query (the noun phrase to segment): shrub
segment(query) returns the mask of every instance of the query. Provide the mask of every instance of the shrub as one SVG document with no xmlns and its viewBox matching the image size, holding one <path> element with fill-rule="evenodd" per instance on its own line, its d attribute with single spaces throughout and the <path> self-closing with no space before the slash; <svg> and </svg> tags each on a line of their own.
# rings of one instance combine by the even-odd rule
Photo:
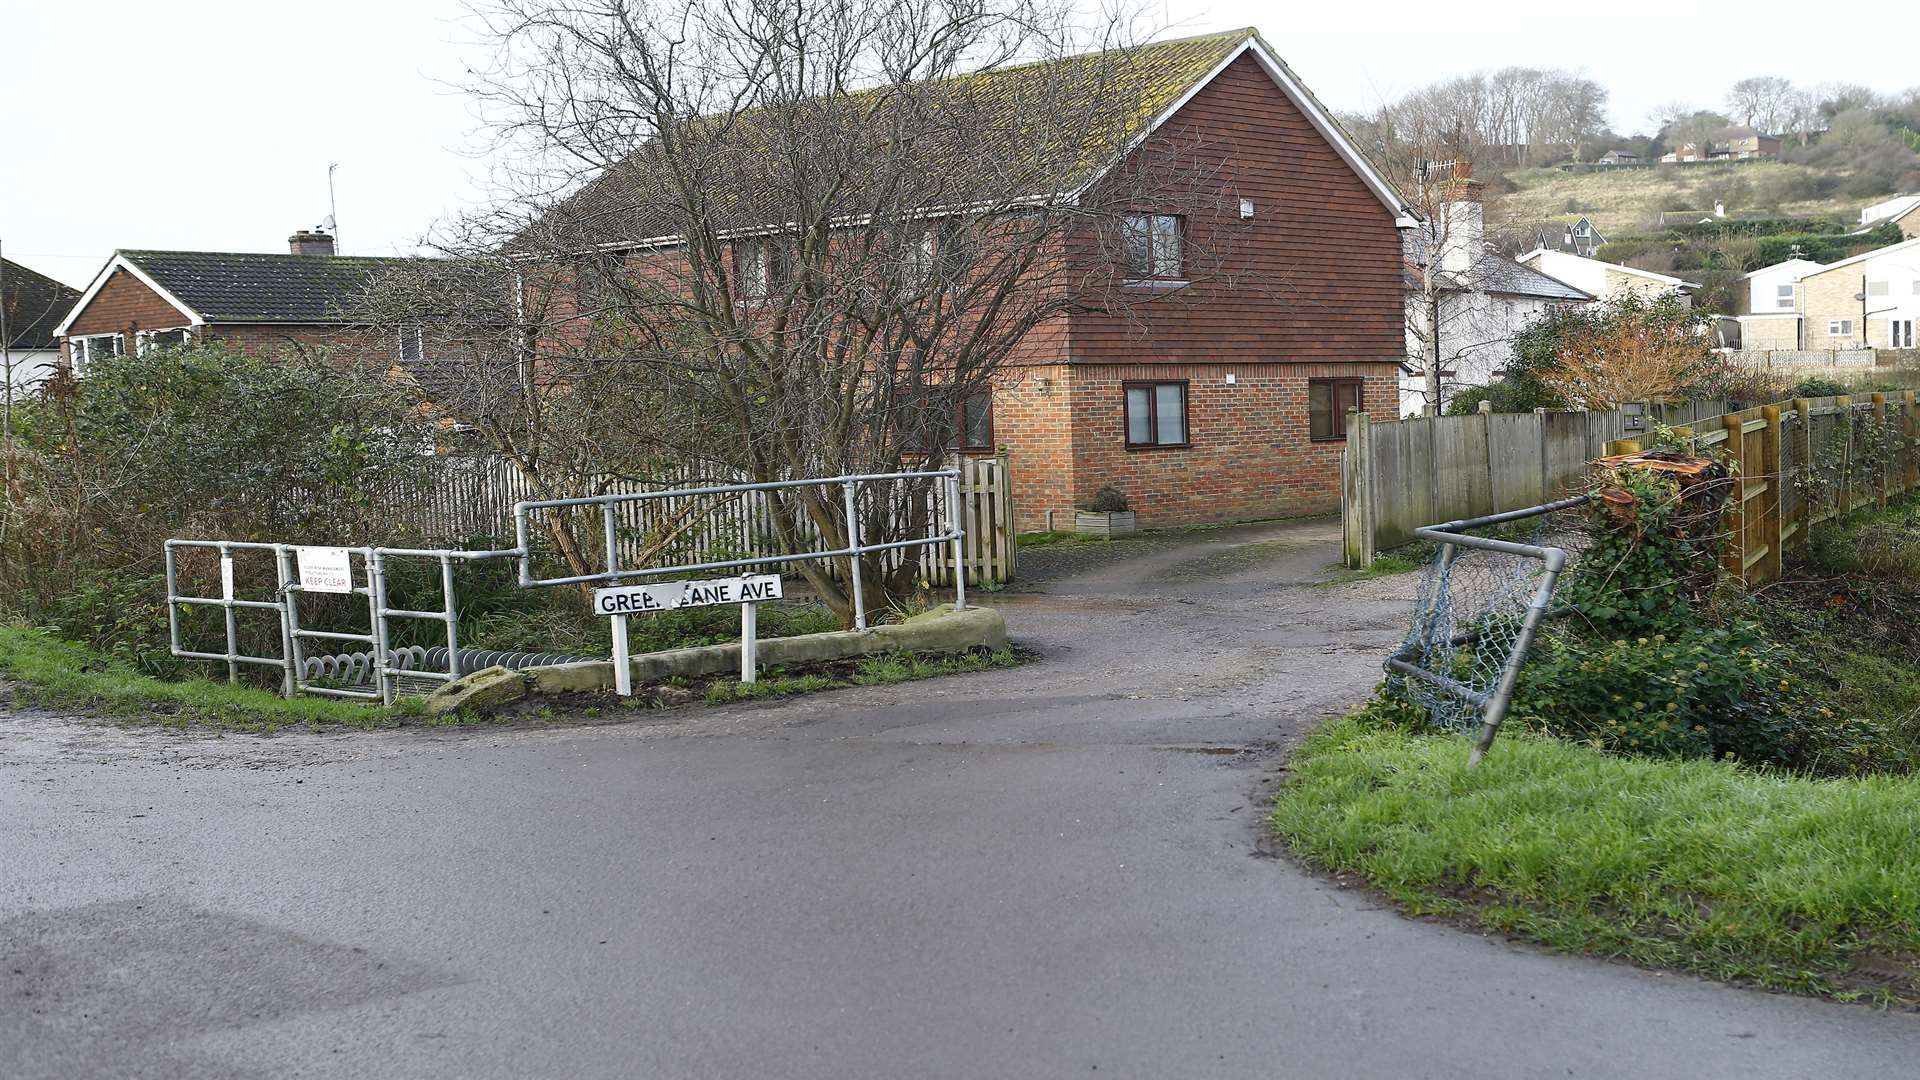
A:
<svg viewBox="0 0 1920 1080">
<path fill-rule="evenodd" d="M 1849 394 L 1848 388 L 1833 380 L 1821 378 L 1810 378 L 1791 385 L 1784 392 L 1784 396 L 1792 398 L 1813 398 Z"/>
<path fill-rule="evenodd" d="M 1130 507 L 1128 500 L 1120 491 L 1111 485 L 1101 487 L 1089 505 L 1090 511 L 1104 513 L 1122 513 L 1128 511 Z"/>
</svg>

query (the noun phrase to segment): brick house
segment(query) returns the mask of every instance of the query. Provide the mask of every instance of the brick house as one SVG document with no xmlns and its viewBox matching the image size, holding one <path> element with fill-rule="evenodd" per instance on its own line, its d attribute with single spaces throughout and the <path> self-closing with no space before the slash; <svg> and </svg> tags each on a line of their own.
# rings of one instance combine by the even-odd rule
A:
<svg viewBox="0 0 1920 1080">
<path fill-rule="evenodd" d="M 1178 288 L 1181 303 L 1143 306 L 1132 318 L 1107 311 L 1066 312 L 1027 334 L 994 378 L 990 399 L 962 407 L 956 450 L 1009 455 L 1019 529 L 1066 521 L 1104 486 L 1120 488 L 1146 526 L 1214 522 L 1327 511 L 1337 506 L 1346 414 L 1357 409 L 1383 421 L 1398 416 L 1400 365 L 1405 355 L 1401 233 L 1415 222 L 1405 201 L 1255 30 L 1248 29 L 1149 45 L 1127 58 L 1144 70 L 1139 99 L 1109 103 L 1129 119 L 1083 192 L 1135 155 L 1181 156 L 1219 187 L 1208 194 L 1246 234 L 1218 279 L 1185 273 L 1190 224 L 1148 205 L 1125 219 L 1144 265 L 1125 267 L 1125 285 Z M 598 243 L 628 266 L 675 258 L 682 239 L 648 212 L 643 164 L 637 181 L 587 185 L 570 212 L 595 222 L 622 221 L 634 239 Z M 771 223 L 740 221 L 730 243 L 738 273 L 765 281 Z"/>
<path fill-rule="evenodd" d="M 254 351 L 322 349 L 375 362 L 417 359 L 421 348 L 418 335 L 410 342 L 375 338 L 342 316 L 342 310 L 380 269 L 408 262 L 404 259 L 337 256 L 330 235 L 302 230 L 290 237 L 288 254 L 118 250 L 82 293 L 57 330 L 63 368 L 83 376 L 89 359 L 205 340 L 217 340 Z"/>
<path fill-rule="evenodd" d="M 78 290 L 14 262 L 0 258 L 0 356 L 0 379 L 9 379 L 15 392 L 32 390 L 53 376 L 58 366 L 58 344 L 54 333 L 59 323 L 78 298 Z"/>
<path fill-rule="evenodd" d="M 1804 348 L 1816 350 L 1835 349 L 1912 349 L 1920 346 L 1920 259 L 1920 237 L 1870 251 L 1801 274 L 1797 280 L 1803 325 Z"/>
</svg>

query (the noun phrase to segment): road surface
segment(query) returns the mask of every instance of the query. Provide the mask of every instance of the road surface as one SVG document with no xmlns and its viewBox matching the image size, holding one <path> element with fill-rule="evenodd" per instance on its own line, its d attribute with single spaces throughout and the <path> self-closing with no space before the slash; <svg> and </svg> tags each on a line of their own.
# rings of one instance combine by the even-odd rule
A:
<svg viewBox="0 0 1920 1080">
<path fill-rule="evenodd" d="M 641 714 L 639 722 L 473 731 L 206 738 L 18 714 L 0 727 L 0 1077 L 876 1077 L 1815 1077 L 1920 1075 L 1920 1018 L 1744 990 L 1532 949 L 1402 917 L 1270 853 L 1260 823 L 1285 749 L 1315 723 L 1364 695 L 1406 614 L 1406 578 L 1319 587 L 1338 527 L 1326 521 L 1248 528 L 1120 547 L 1125 559 L 1064 549 L 1033 555 L 1039 587 L 989 597 L 1041 659 L 1018 669 L 764 704 Z"/>
</svg>

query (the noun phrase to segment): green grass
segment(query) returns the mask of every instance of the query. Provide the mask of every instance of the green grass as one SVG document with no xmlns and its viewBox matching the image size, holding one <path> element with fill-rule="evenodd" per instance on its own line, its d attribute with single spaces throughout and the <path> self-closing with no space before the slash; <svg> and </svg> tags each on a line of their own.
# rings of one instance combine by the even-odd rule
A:
<svg viewBox="0 0 1920 1080">
<path fill-rule="evenodd" d="M 790 676 L 776 669 L 753 683 L 743 683 L 733 680 L 716 681 L 708 686 L 705 699 L 708 704 L 723 704 L 734 701 L 784 697 L 846 687 L 883 685 L 1018 665 L 1019 660 L 1009 649 L 994 653 L 974 652 L 950 656 L 925 657 L 907 651 L 863 658 L 846 674 L 813 673 Z"/>
<path fill-rule="evenodd" d="M 1323 583 L 1319 583 L 1321 587 L 1340 585 L 1369 579 L 1406 573 L 1421 569 L 1431 557 L 1438 546 L 1426 541 L 1417 541 L 1412 544 L 1384 553 L 1377 554 L 1372 564 L 1366 568 L 1346 569 Z"/>
<path fill-rule="evenodd" d="M 407 702 L 388 710 L 339 700 L 308 697 L 287 700 L 267 691 L 198 679 L 166 681 L 142 674 L 127 664 L 33 627 L 0 626 L 0 674 L 16 684 L 21 698 L 32 705 L 78 707 L 126 718 L 179 726 L 196 724 L 259 733 L 290 725 L 372 728 L 391 726 L 418 711 L 418 703 Z"/>
<path fill-rule="evenodd" d="M 1605 755 L 1564 743 L 1522 736 L 1503 737 L 1479 769 L 1467 771 L 1464 740 L 1374 728 L 1349 717 L 1311 738 L 1290 764 L 1296 777 L 1278 794 L 1271 823 L 1310 864 L 1363 877 L 1411 913 L 1445 916 L 1566 951 L 1591 953 L 1801 993 L 1914 1004 L 1920 994 L 1920 781 L 1894 777 L 1817 781 L 1707 761 L 1671 761 Z"/>
</svg>

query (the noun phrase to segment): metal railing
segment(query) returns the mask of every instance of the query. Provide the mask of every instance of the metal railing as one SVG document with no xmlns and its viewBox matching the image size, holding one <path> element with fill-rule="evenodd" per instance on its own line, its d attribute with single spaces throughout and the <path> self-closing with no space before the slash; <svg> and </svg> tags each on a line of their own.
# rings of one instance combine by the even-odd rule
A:
<svg viewBox="0 0 1920 1080">
<path fill-rule="evenodd" d="M 281 667 L 283 695 L 290 698 L 299 693 L 394 703 L 396 676 L 450 683 L 462 674 L 457 624 L 457 602 L 453 571 L 455 563 L 518 556 L 519 550 L 478 551 L 369 547 L 348 548 L 350 585 L 346 593 L 321 593 L 301 587 L 295 566 L 300 545 L 254 542 L 170 539 L 163 544 L 171 653 L 182 658 L 226 662 L 230 682 L 238 682 L 241 665 Z M 386 560 L 393 558 L 432 558 L 440 562 L 442 598 L 440 611 L 417 611 L 390 607 L 386 596 Z M 308 642 L 337 642 L 364 645 L 378 662 L 372 666 L 372 689 L 322 684 L 328 677 L 308 663 Z M 392 618 L 437 620 L 445 625 L 446 670 L 404 665 L 390 644 Z M 366 597 L 369 623 L 365 633 L 313 629 L 303 625 L 299 597 L 304 593 Z M 183 549 L 212 549 L 220 556 L 221 596 L 203 597 L 180 593 L 178 554 Z M 238 611 L 271 609 L 279 615 L 282 655 L 275 657 L 252 656 L 239 651 Z M 181 623 L 183 608 L 195 605 L 223 608 L 226 652 L 214 653 L 185 648 Z M 276 581 L 272 599 L 247 599 L 236 596 L 234 554 L 246 550 L 272 553 Z M 352 573 L 352 560 L 358 558 L 359 573 Z"/>
<path fill-rule="evenodd" d="M 344 593 L 305 589 L 295 568 L 301 544 L 169 538 L 163 545 L 171 653 L 177 657 L 226 663 L 230 682 L 238 682 L 244 664 L 280 668 L 284 696 L 302 693 L 393 703 L 399 677 L 451 683 L 463 674 L 462 656 L 472 653 L 459 645 L 455 565 L 509 557 L 518 560 L 518 583 L 533 588 L 843 558 L 848 560 L 848 579 L 857 631 L 869 629 L 861 567 L 863 555 L 950 543 L 954 572 L 956 608 L 965 608 L 964 524 L 972 507 L 958 469 L 875 474 L 521 502 L 514 505 L 516 547 L 489 551 L 364 546 L 347 548 L 349 587 Z M 649 500 L 839 486 L 849 542 L 843 546 L 765 556 L 655 567 L 622 566 L 615 506 Z M 537 510 L 599 507 L 606 532 L 606 571 L 540 579 L 533 574 L 532 516 Z M 919 480 L 946 485 L 945 519 L 936 533 L 911 539 L 869 544 L 862 541 L 858 502 L 860 485 Z M 388 601 L 388 560 L 409 558 L 437 560 L 440 570 L 441 604 L 437 610 L 397 608 Z M 312 629 L 302 622 L 302 594 L 364 596 L 369 617 L 366 632 Z M 331 642 L 365 646 L 373 685 L 327 685 L 339 680 L 322 665 L 309 664 L 308 643 Z M 433 620 L 445 625 L 445 670 L 429 669 L 425 654 L 404 656 L 392 646 L 394 620 Z M 213 550 L 219 557 L 221 596 L 205 597 L 181 593 L 178 555 L 188 549 Z M 277 612 L 281 642 L 279 657 L 241 653 L 238 614 L 249 609 Z M 180 616 L 194 605 L 223 609 L 225 652 L 187 649 Z M 236 594 L 235 553 L 271 553 L 276 583 L 270 599 L 244 598 Z M 613 616 L 616 680 L 622 693 L 630 692 L 630 659 L 626 651 L 627 615 Z M 743 604 L 743 669 L 750 669 L 755 627 L 752 604 Z M 358 676 L 360 665 L 347 661 L 343 666 Z"/>
</svg>

